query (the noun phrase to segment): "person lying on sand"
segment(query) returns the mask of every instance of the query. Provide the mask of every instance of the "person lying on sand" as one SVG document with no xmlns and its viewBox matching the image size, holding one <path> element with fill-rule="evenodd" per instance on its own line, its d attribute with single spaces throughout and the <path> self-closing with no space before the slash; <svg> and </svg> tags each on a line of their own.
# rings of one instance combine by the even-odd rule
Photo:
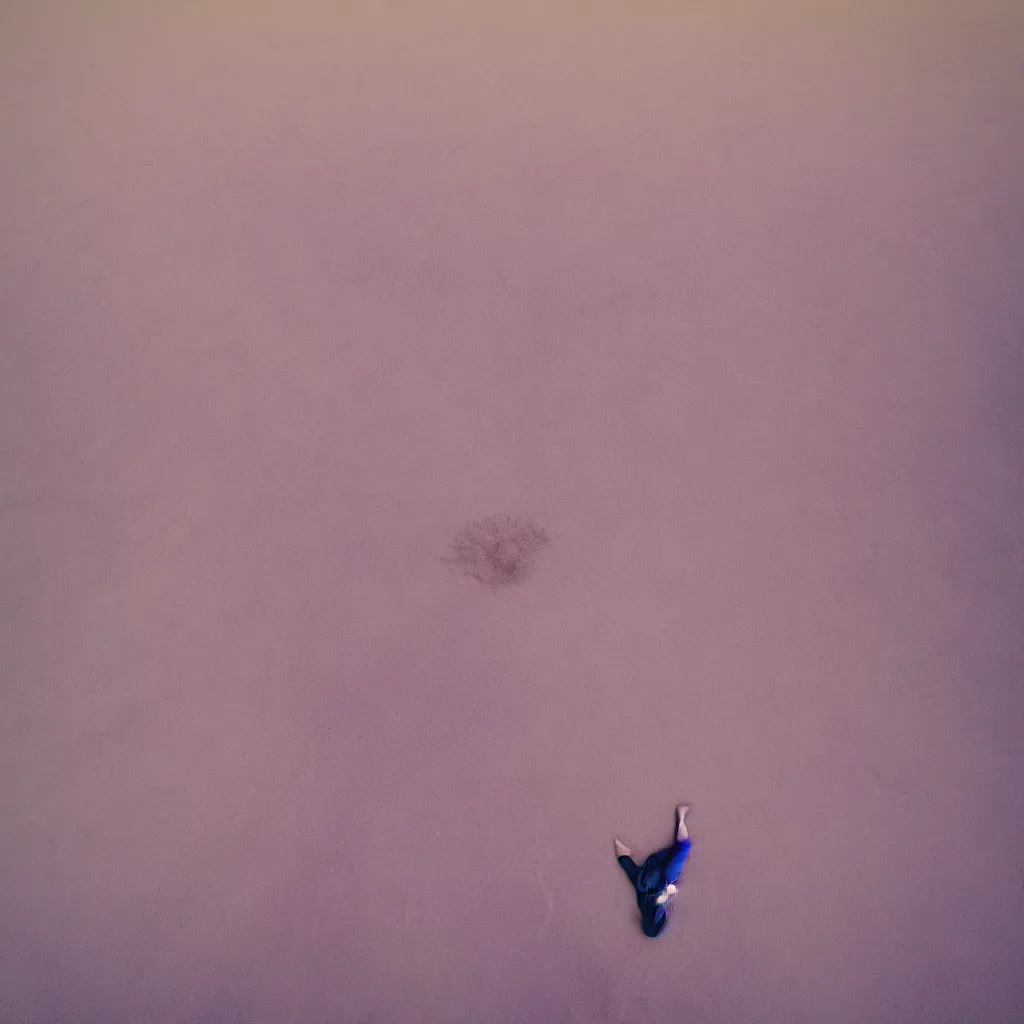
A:
<svg viewBox="0 0 1024 1024">
<path fill-rule="evenodd" d="M 676 893 L 683 866 L 690 852 L 691 845 L 684 819 L 691 807 L 681 804 L 677 809 L 677 827 L 675 843 L 669 847 L 652 854 L 638 867 L 631 857 L 631 850 L 617 838 L 614 842 L 618 862 L 629 878 L 635 889 L 644 933 L 653 938 L 661 934 L 668 921 L 669 902 Z"/>
</svg>

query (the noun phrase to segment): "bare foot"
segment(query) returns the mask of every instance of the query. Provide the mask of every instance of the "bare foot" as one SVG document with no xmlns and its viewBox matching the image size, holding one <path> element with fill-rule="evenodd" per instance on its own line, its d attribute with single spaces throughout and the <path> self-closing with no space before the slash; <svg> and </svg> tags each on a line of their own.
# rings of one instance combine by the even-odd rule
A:
<svg viewBox="0 0 1024 1024">
<path fill-rule="evenodd" d="M 628 858 L 631 854 L 630 849 L 624 844 L 616 838 L 614 841 L 615 842 L 616 856 L 620 857 L 624 856 Z"/>
<path fill-rule="evenodd" d="M 679 805 L 677 808 L 677 817 L 678 821 L 677 828 L 677 840 L 680 841 L 687 839 L 688 835 L 685 819 L 687 814 L 691 809 L 689 805 Z"/>
</svg>

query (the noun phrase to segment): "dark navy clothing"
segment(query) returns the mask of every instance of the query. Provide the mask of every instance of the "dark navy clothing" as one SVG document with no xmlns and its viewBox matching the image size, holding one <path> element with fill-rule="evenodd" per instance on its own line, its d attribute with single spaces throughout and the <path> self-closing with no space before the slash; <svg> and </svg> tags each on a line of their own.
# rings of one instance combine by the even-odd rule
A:
<svg viewBox="0 0 1024 1024">
<path fill-rule="evenodd" d="M 657 899 L 668 885 L 678 882 L 691 847 L 691 840 L 676 841 L 672 846 L 651 855 L 638 867 L 629 856 L 619 856 L 618 861 L 636 889 L 638 905 L 641 913 L 643 932 L 650 937 L 658 937 L 667 923 L 667 904 L 658 904 Z"/>
</svg>

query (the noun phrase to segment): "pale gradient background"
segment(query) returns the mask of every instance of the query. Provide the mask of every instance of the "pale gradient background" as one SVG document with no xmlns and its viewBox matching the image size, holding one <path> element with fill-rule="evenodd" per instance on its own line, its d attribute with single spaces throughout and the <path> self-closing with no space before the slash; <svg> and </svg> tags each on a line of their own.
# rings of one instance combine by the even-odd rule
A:
<svg viewBox="0 0 1024 1024">
<path fill-rule="evenodd" d="M 1024 832 L 1021 825 L 1024 643 L 1024 7 L 1019 3 L 605 3 L 7 2 L 0 13 L 0 462 L 3 611 L 0 617 L 0 1022 L 423 1024 L 739 1022 L 1016 1022 L 1024 1016 Z M 465 520 L 494 511 L 534 515 L 553 540 L 527 583 L 493 595 L 438 561 Z M 671 930 L 656 943 L 643 938 L 611 845 L 616 832 L 642 854 L 670 838 L 674 803 L 690 799 L 695 847 Z"/>
</svg>

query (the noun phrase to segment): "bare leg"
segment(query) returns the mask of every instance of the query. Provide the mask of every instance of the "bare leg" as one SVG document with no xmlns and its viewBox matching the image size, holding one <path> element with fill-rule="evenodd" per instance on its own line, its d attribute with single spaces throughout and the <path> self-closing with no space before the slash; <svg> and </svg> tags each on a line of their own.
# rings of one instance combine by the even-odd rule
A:
<svg viewBox="0 0 1024 1024">
<path fill-rule="evenodd" d="M 620 857 L 624 856 L 627 857 L 631 856 L 631 852 L 628 847 L 616 838 L 614 841 L 615 842 L 616 856 Z"/>
<path fill-rule="evenodd" d="M 685 818 L 690 809 L 690 805 L 679 805 L 677 808 L 677 842 L 681 842 L 689 838 L 687 828 L 685 822 Z"/>
</svg>

